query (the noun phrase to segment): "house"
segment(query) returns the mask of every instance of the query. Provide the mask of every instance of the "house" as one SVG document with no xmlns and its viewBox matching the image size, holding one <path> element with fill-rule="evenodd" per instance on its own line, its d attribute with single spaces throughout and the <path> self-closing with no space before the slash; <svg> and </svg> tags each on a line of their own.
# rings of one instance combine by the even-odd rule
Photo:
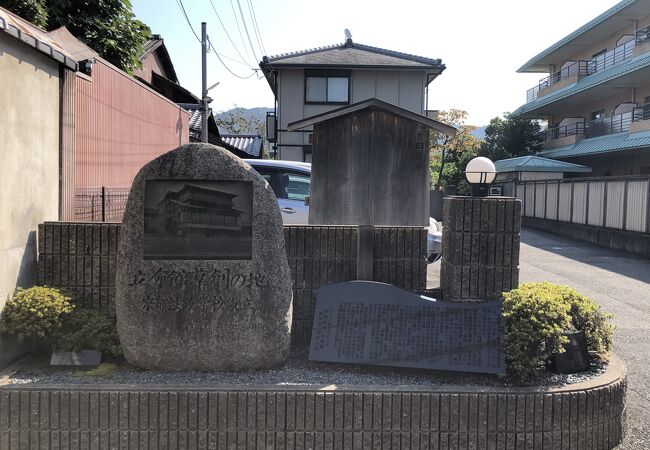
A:
<svg viewBox="0 0 650 450">
<path fill-rule="evenodd" d="M 372 98 L 376 98 L 421 115 L 428 109 L 427 98 L 429 84 L 446 69 L 441 60 L 412 55 L 356 43 L 348 36 L 345 43 L 262 58 L 260 66 L 275 96 L 275 111 L 267 119 L 267 135 L 269 142 L 275 144 L 275 158 L 311 162 L 312 129 L 303 129 L 292 132 L 287 130 L 288 124 L 347 105 L 360 102 Z"/>
<path fill-rule="evenodd" d="M 221 139 L 224 143 L 233 147 L 245 153 L 245 158 L 254 159 L 264 159 L 264 137 L 258 134 L 221 134 Z"/>
<path fill-rule="evenodd" d="M 518 71 L 524 73 L 537 72 L 547 74 L 527 92 L 526 103 L 513 112 L 513 116 L 546 120 L 548 127 L 542 138 L 543 147 L 538 156 L 560 160 L 591 167 L 593 176 L 637 175 L 650 173 L 650 0 L 624 0 L 611 8 L 529 60 Z"/>
</svg>

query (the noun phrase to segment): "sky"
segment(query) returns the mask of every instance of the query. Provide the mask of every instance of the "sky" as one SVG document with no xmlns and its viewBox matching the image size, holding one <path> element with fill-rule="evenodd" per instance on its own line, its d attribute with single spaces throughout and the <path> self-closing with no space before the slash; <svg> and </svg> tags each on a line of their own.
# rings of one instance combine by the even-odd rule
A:
<svg viewBox="0 0 650 450">
<path fill-rule="evenodd" d="M 617 3 L 617 0 L 547 0 L 540 2 L 525 0 L 401 0 L 396 2 L 353 0 L 181 0 L 190 22 L 199 38 L 202 20 L 207 23 L 207 34 L 224 64 L 213 51 L 208 56 L 208 86 L 220 82 L 210 93 L 213 111 L 219 112 L 236 107 L 273 107 L 273 95 L 266 80 L 253 70 L 264 55 L 272 55 L 345 42 L 344 29 L 350 29 L 354 42 L 432 58 L 440 58 L 447 68 L 429 87 L 429 109 L 444 110 L 457 107 L 468 112 L 468 123 L 479 126 L 487 124 L 491 118 L 516 109 L 525 102 L 526 91 L 538 83 L 544 74 L 520 74 L 515 71 L 534 56 Z M 182 13 L 180 0 L 133 0 L 133 9 L 137 17 L 149 25 L 153 33 L 162 35 L 181 84 L 200 97 L 201 89 L 201 46 Z M 254 27 L 250 4 L 259 29 L 259 40 Z M 243 26 L 240 7 L 245 21 Z"/>
</svg>

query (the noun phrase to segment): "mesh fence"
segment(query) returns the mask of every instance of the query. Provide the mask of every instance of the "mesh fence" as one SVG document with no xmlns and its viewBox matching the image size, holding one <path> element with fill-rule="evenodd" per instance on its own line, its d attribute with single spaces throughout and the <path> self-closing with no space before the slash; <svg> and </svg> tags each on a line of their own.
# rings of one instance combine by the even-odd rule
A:
<svg viewBox="0 0 650 450">
<path fill-rule="evenodd" d="M 79 189 L 75 190 L 75 199 L 74 212 L 76 221 L 85 222 L 121 222 L 128 197 L 130 188 L 120 188 L 102 187 L 100 188 L 93 188 Z"/>
</svg>

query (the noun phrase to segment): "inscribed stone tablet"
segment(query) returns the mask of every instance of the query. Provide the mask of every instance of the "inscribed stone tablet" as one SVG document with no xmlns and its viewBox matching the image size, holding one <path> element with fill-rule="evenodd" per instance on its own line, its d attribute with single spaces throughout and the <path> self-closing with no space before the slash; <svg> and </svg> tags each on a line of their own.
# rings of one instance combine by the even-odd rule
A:
<svg viewBox="0 0 650 450">
<path fill-rule="evenodd" d="M 319 288 L 310 348 L 309 360 L 319 361 L 366 364 L 488 373 L 505 373 L 505 363 L 502 345 L 500 320 L 501 312 L 501 301 L 478 303 L 449 303 L 414 294 L 387 284 L 362 281 L 352 281 Z"/>
<path fill-rule="evenodd" d="M 264 179 L 247 164 L 226 150 L 207 144 L 188 144 L 161 156 L 144 166 L 134 180 L 124 215 L 118 252 L 116 287 L 116 311 L 119 336 L 127 360 L 138 367 L 174 370 L 238 370 L 270 367 L 284 362 L 289 352 L 291 317 L 291 279 L 285 251 L 281 216 L 275 195 Z"/>
</svg>

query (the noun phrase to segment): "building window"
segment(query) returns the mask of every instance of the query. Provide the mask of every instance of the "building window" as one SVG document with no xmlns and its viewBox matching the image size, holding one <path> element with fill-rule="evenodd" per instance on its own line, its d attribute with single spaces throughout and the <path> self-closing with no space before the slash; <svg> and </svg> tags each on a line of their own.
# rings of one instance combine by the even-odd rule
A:
<svg viewBox="0 0 650 450">
<path fill-rule="evenodd" d="M 349 73 L 339 72 L 305 72 L 305 103 L 324 104 L 349 104 Z"/>
<path fill-rule="evenodd" d="M 605 110 L 603 109 L 601 110 L 595 111 L 591 113 L 591 120 L 596 120 L 603 119 L 605 116 Z"/>
</svg>

